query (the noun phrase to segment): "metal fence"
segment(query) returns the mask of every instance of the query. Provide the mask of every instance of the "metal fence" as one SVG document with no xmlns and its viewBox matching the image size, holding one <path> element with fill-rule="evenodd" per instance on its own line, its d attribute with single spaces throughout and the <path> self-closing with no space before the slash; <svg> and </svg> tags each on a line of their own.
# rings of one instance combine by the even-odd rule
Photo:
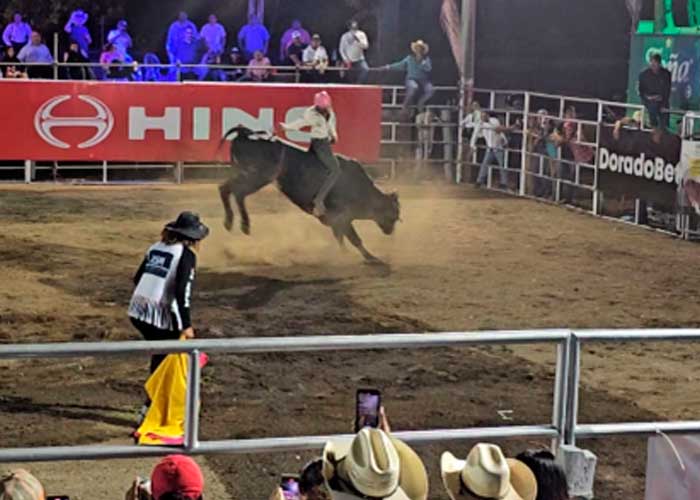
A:
<svg viewBox="0 0 700 500">
<path fill-rule="evenodd" d="M 666 341 L 683 342 L 700 340 L 700 330 L 683 329 L 673 330 L 600 330 L 576 331 L 559 330 L 441 333 L 425 334 L 385 334 L 354 336 L 322 336 L 150 342 L 138 341 L 108 343 L 55 343 L 24 345 L 0 345 L 0 360 L 173 353 L 186 353 L 189 357 L 189 373 L 187 385 L 185 443 L 178 451 L 190 455 L 219 453 L 238 454 L 310 450 L 320 449 L 331 436 L 305 436 L 209 441 L 199 441 L 199 401 L 201 377 L 199 362 L 200 352 L 241 354 L 309 352 L 357 350 L 410 349 L 505 344 L 556 344 L 556 367 L 551 421 L 538 425 L 521 425 L 451 429 L 435 429 L 394 433 L 398 437 L 414 444 L 442 442 L 448 440 L 489 440 L 519 438 L 552 438 L 554 447 L 560 444 L 575 444 L 578 438 L 595 438 L 614 435 L 636 435 L 663 432 L 700 432 L 700 421 L 599 423 L 578 424 L 581 360 L 583 344 L 595 342 L 617 342 Z M 0 449 L 0 463 L 156 456 L 172 453 L 173 447 L 143 447 L 127 445 L 88 445 L 84 446 L 68 446 Z"/>
</svg>

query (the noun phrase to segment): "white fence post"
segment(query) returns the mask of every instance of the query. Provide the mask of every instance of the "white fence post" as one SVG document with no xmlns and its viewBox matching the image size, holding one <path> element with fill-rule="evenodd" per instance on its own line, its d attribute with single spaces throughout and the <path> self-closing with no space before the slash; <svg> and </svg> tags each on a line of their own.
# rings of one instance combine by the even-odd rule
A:
<svg viewBox="0 0 700 500">
<path fill-rule="evenodd" d="M 519 196 L 525 196 L 526 192 L 527 173 L 526 168 L 527 168 L 528 140 L 529 109 L 530 107 L 530 93 L 526 91 L 524 98 L 523 126 L 521 150 L 521 168 L 520 177 Z"/>
<path fill-rule="evenodd" d="M 581 359 L 581 342 L 573 331 L 568 341 L 569 345 L 569 358 L 566 396 L 567 400 L 565 416 L 566 420 L 564 431 L 564 444 L 575 446 L 576 442 L 576 428 L 578 420 L 579 394 Z"/>
<path fill-rule="evenodd" d="M 189 451 L 197 449 L 199 444 L 199 415 L 200 393 L 201 365 L 200 367 L 200 351 L 195 349 L 189 354 L 188 361 L 188 371 L 186 401 L 185 429 L 184 444 L 185 449 Z"/>
<path fill-rule="evenodd" d="M 28 184 L 31 183 L 34 177 L 34 173 L 33 162 L 32 160 L 25 160 L 24 165 L 24 182 Z"/>
</svg>

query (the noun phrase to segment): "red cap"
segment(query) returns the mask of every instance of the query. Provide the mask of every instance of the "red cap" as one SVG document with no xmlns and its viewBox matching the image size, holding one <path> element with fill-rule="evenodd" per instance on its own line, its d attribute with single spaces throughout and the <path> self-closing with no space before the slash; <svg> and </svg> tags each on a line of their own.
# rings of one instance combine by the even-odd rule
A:
<svg viewBox="0 0 700 500">
<path fill-rule="evenodd" d="M 204 481 L 202 473 L 197 463 L 189 457 L 181 455 L 170 455 L 161 460 L 154 469 L 151 476 L 151 480 L 152 496 L 154 500 L 158 500 L 163 496 L 169 493 L 177 493 L 183 496 L 196 500 L 202 495 L 204 486 Z"/>
</svg>

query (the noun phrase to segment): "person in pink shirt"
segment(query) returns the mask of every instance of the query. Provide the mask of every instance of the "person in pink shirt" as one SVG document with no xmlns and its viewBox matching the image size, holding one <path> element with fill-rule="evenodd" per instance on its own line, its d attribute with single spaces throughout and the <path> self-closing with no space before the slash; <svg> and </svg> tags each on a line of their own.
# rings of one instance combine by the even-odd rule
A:
<svg viewBox="0 0 700 500">
<path fill-rule="evenodd" d="M 259 82 L 268 81 L 272 74 L 270 58 L 265 57 L 262 51 L 255 51 L 253 59 L 249 62 L 246 74 L 240 81 L 250 81 Z"/>
</svg>

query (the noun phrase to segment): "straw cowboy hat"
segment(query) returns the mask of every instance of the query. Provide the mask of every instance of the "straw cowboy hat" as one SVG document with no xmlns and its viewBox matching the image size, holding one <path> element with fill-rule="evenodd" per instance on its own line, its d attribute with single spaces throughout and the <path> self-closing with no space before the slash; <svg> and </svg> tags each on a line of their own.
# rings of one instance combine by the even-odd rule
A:
<svg viewBox="0 0 700 500">
<path fill-rule="evenodd" d="M 427 54 L 429 51 L 429 45 L 425 42 L 423 40 L 419 39 L 411 43 L 410 47 L 412 52 L 416 53 L 420 51 L 424 54 Z"/>
<path fill-rule="evenodd" d="M 344 439 L 329 441 L 324 448 L 323 457 L 323 473 L 327 489 L 333 500 L 356 500 L 368 497 L 375 499 L 390 500 L 426 500 L 428 492 L 428 482 L 427 473 L 421 460 L 415 452 L 404 443 L 391 437 L 382 430 L 365 427 L 352 440 Z"/>
<path fill-rule="evenodd" d="M 517 460 L 506 459 L 498 446 L 491 444 L 480 443 L 472 448 L 466 460 L 460 460 L 448 452 L 443 453 L 441 460 L 441 473 L 444 485 L 449 495 L 452 500 L 472 499 L 476 498 L 500 500 L 535 500 L 537 496 L 537 481 L 532 471 L 523 463 Z"/>
</svg>

